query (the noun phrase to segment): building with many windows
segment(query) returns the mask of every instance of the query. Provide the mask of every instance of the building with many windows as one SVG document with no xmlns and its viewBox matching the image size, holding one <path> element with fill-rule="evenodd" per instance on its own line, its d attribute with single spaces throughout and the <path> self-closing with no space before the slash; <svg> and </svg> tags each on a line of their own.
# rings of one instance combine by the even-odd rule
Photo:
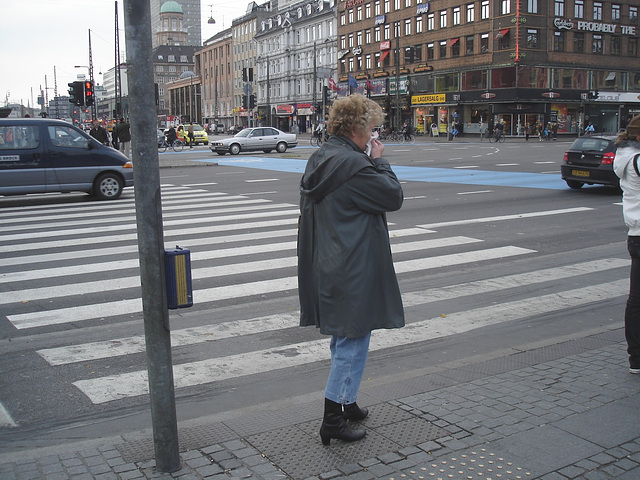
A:
<svg viewBox="0 0 640 480">
<path fill-rule="evenodd" d="M 233 110 L 234 106 L 233 97 L 232 48 L 232 38 L 231 27 L 222 31 L 205 41 L 203 48 L 196 55 L 196 68 L 202 82 L 202 93 L 203 121 L 208 124 L 222 125 L 225 131 L 234 123 Z M 212 128 L 212 132 L 217 131 Z"/>
<path fill-rule="evenodd" d="M 257 70 L 257 109 L 260 120 L 264 125 L 271 125 L 285 131 L 303 132 L 311 129 L 321 116 L 321 102 L 323 88 L 335 72 L 336 57 L 336 1 L 304 0 L 300 2 L 279 2 L 277 10 L 272 11 L 269 17 L 259 23 L 255 37 L 257 48 L 256 66 Z"/>
<path fill-rule="evenodd" d="M 419 131 L 444 133 L 454 124 L 463 132 L 478 132 L 482 125 L 505 121 L 507 134 L 520 135 L 528 123 L 533 126 L 556 122 L 560 133 L 575 133 L 591 121 L 598 131 L 615 131 L 624 126 L 630 117 L 640 112 L 640 78 L 638 0 L 346 0 L 338 6 L 338 70 L 340 95 L 358 92 L 368 95 L 386 109 L 390 126 L 409 120 Z"/>
</svg>

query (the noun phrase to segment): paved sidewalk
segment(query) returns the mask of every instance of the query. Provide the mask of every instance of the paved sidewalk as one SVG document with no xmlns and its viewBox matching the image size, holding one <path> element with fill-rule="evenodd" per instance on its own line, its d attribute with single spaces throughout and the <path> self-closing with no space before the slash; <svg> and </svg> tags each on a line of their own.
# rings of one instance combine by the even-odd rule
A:
<svg viewBox="0 0 640 480">
<path fill-rule="evenodd" d="M 371 414 L 363 423 L 368 433 L 364 440 L 349 444 L 334 439 L 329 447 L 322 446 L 318 433 L 321 417 L 322 400 L 286 401 L 257 413 L 228 412 L 223 420 L 180 429 L 182 469 L 172 474 L 156 473 L 151 437 L 120 443 L 106 441 L 95 447 L 56 449 L 56 453 L 39 451 L 0 455 L 0 479 L 180 479 L 214 479 L 247 478 L 270 480 L 291 479 L 415 480 L 430 479 L 533 479 L 548 480 L 577 479 L 592 480 L 603 479 L 636 480 L 640 478 L 640 423 L 637 411 L 640 377 L 628 373 L 623 333 L 621 329 L 463 365 L 443 365 L 430 369 L 430 373 L 362 389 L 358 402 L 369 407 Z"/>
</svg>

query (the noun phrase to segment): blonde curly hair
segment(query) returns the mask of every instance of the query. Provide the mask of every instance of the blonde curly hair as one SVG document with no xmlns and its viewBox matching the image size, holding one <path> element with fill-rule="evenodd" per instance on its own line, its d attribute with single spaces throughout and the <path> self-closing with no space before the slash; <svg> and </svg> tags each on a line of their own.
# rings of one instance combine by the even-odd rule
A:
<svg viewBox="0 0 640 480">
<path fill-rule="evenodd" d="M 339 136 L 350 137 L 352 132 L 352 127 L 356 126 L 356 131 L 364 133 L 371 124 L 376 125 L 382 124 L 384 120 L 384 114 L 381 107 L 375 102 L 367 98 L 360 94 L 354 94 L 336 100 L 331 107 L 327 124 L 327 130 L 329 134 Z"/>
</svg>

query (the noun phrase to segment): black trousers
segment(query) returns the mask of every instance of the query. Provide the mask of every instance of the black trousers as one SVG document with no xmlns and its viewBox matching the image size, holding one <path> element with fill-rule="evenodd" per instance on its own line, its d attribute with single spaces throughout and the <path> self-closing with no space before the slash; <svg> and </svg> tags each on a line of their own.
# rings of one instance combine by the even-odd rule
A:
<svg viewBox="0 0 640 480">
<path fill-rule="evenodd" d="M 625 310 L 625 335 L 627 343 L 630 364 L 631 368 L 640 368 L 640 236 L 628 236 L 628 250 L 631 257 L 630 286 L 630 291 Z"/>
</svg>

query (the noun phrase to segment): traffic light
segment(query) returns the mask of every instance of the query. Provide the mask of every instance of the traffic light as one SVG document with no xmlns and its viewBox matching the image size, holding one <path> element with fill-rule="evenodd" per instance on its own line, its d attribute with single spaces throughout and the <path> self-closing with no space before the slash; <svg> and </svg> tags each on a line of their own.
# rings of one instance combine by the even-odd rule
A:
<svg viewBox="0 0 640 480">
<path fill-rule="evenodd" d="M 256 105 L 256 100 L 255 95 L 250 95 L 249 98 L 249 109 L 254 109 Z"/>
<path fill-rule="evenodd" d="M 242 107 L 245 109 L 249 108 L 248 107 L 248 97 L 247 95 L 243 95 L 242 98 Z"/>
<path fill-rule="evenodd" d="M 77 82 L 68 83 L 69 88 L 68 92 L 70 97 L 69 102 L 75 105 L 80 106 L 84 106 L 84 102 L 83 81 L 75 81 Z"/>
<path fill-rule="evenodd" d="M 83 81 L 84 87 L 85 106 L 90 106 L 94 105 L 95 101 L 94 100 L 94 94 L 93 83 L 90 81 L 85 81 L 84 83 Z"/>
<path fill-rule="evenodd" d="M 328 104 L 330 100 L 330 92 L 328 86 L 323 86 L 323 102 L 325 106 L 328 105 Z"/>
</svg>

